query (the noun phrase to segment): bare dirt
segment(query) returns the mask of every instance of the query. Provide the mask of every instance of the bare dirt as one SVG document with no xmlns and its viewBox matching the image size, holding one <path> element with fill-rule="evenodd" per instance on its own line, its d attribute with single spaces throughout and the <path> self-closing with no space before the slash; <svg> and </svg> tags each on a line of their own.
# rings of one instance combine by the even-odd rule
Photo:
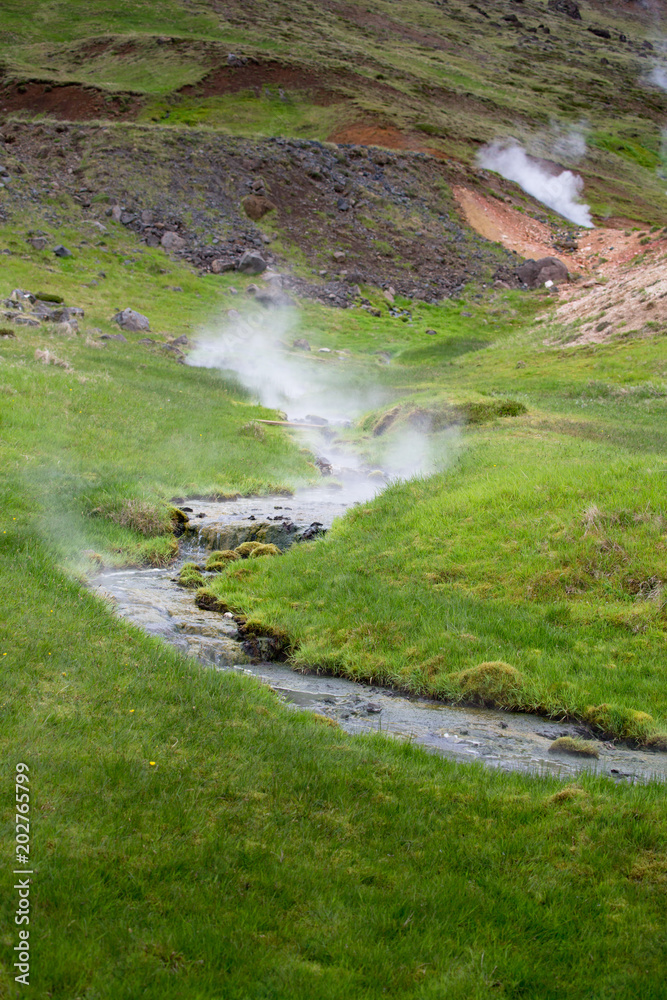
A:
<svg viewBox="0 0 667 1000">
<path fill-rule="evenodd" d="M 556 311 L 555 321 L 568 327 L 577 324 L 577 337 L 567 339 L 571 346 L 605 342 L 616 336 L 642 335 L 649 336 L 667 329 L 667 236 L 662 232 L 650 235 L 644 230 L 635 231 L 608 227 L 580 231 L 576 251 L 558 252 L 551 228 L 499 199 L 487 197 L 469 187 L 460 185 L 453 188 L 455 198 L 470 225 L 483 236 L 528 258 L 555 256 L 564 262 L 572 275 L 580 275 L 579 281 L 558 288 L 562 303 Z"/>
<path fill-rule="evenodd" d="M 0 89 L 0 113 L 7 114 L 26 112 L 33 114 L 45 114 L 64 120 L 80 120 L 103 119 L 123 120 L 136 117 L 143 100 L 136 95 L 122 94 L 113 95 L 77 84 L 58 85 L 34 81 L 20 83 L 10 82 Z"/>
</svg>

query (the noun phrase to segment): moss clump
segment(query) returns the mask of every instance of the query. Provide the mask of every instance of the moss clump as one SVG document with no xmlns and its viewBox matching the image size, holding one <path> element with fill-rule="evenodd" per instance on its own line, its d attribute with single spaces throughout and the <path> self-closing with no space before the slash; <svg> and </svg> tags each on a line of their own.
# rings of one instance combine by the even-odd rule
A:
<svg viewBox="0 0 667 1000">
<path fill-rule="evenodd" d="M 199 567 L 194 563 L 189 562 L 184 564 L 179 573 L 177 580 L 179 586 L 189 589 L 197 589 L 203 586 L 205 582 Z"/>
<path fill-rule="evenodd" d="M 246 541 L 237 546 L 234 551 L 241 559 L 249 558 L 252 553 L 258 548 L 263 547 L 263 543 L 256 541 Z"/>
<path fill-rule="evenodd" d="M 171 526 L 171 530 L 176 537 L 181 537 L 184 533 L 189 521 L 187 514 L 177 507 L 171 506 L 168 510 Z"/>
<path fill-rule="evenodd" d="M 522 673 L 507 663 L 500 661 L 487 661 L 461 672 L 450 674 L 448 679 L 454 682 L 461 700 L 480 705 L 512 708 L 521 707 L 524 703 L 525 678 Z"/>
<path fill-rule="evenodd" d="M 255 558 L 263 556 L 277 556 L 282 555 L 280 548 L 274 544 L 268 543 L 258 545 L 250 554 L 249 558 Z"/>
<path fill-rule="evenodd" d="M 224 613 L 230 611 L 230 607 L 208 588 L 200 588 L 195 597 L 195 604 L 201 609 L 220 613 Z"/>
<path fill-rule="evenodd" d="M 240 557 L 234 550 L 227 549 L 225 550 L 219 550 L 212 552 L 207 561 L 205 567 L 206 571 L 218 572 L 222 571 L 228 566 L 230 562 L 238 560 Z"/>
<path fill-rule="evenodd" d="M 599 751 L 597 747 L 594 743 L 577 738 L 567 736 L 556 739 L 550 746 L 549 753 L 560 753 L 577 755 L 595 758 L 599 758 Z"/>
<path fill-rule="evenodd" d="M 654 721 L 652 716 L 647 713 L 603 703 L 597 706 L 588 706 L 583 714 L 584 721 L 602 734 L 606 734 L 617 738 L 626 739 L 643 743 L 650 737 Z"/>
</svg>

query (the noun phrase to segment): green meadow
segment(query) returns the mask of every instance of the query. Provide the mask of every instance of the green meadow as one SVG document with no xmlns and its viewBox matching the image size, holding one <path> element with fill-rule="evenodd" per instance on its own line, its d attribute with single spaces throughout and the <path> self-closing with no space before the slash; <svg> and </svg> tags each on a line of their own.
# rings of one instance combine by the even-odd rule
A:
<svg viewBox="0 0 667 1000">
<path fill-rule="evenodd" d="M 590 777 L 567 783 L 454 765 L 382 736 L 351 738 L 321 719 L 295 713 L 251 680 L 204 669 L 123 623 L 81 584 L 97 562 L 162 564 L 173 555 L 169 500 L 173 494 L 283 491 L 315 480 L 312 457 L 278 428 L 259 438 L 245 427 L 266 414 L 229 376 L 178 364 L 164 347 L 173 336 L 194 336 L 234 301 L 227 277 L 198 278 L 154 250 L 140 254 L 123 233 L 105 259 L 106 278 L 90 289 L 90 248 L 48 270 L 32 251 L 5 259 L 5 286 L 36 287 L 87 308 L 78 336 L 14 327 L 17 336 L 0 340 L 3 493 L 1 548 L 2 751 L 11 771 L 19 759 L 31 767 L 33 866 L 33 997 L 365 997 L 659 997 L 663 996 L 666 808 L 660 786 L 629 787 Z M 350 356 L 326 362 L 357 383 L 376 381 L 387 399 L 348 434 L 371 464 L 388 438 L 420 413 L 468 415 L 468 423 L 429 436 L 445 467 L 433 477 L 392 484 L 378 499 L 355 508 L 325 539 L 272 560 L 249 560 L 219 575 L 215 591 L 237 611 L 290 638 L 293 660 L 456 700 L 480 701 L 587 719 L 599 731 L 657 745 L 664 720 L 664 625 L 661 598 L 642 582 L 665 578 L 661 395 L 660 339 L 569 350 L 546 348 L 532 319 L 550 300 L 502 292 L 438 307 L 414 305 L 412 323 L 306 305 L 298 330 Z M 92 347 L 128 287 L 134 306 L 150 311 L 155 345 L 140 345 L 140 334 Z M 9 957 L 14 943 L 12 878 L 4 878 L 3 995 L 16 995 Z M 37 361 L 34 350 L 49 350 L 70 369 Z M 384 436 L 372 431 L 394 407 L 399 415 Z M 498 416 L 498 403 L 517 402 L 513 416 Z M 13 822 L 2 828 L 8 856 L 12 850 Z M 622 384 L 634 388 L 619 401 L 608 388 Z M 477 669 L 500 660 L 508 669 Z"/>
</svg>

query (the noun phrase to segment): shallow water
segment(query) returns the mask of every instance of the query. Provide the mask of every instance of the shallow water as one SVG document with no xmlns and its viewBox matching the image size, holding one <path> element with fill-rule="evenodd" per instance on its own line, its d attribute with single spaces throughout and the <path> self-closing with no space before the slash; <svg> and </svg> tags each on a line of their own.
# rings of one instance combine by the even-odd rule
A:
<svg viewBox="0 0 667 1000">
<path fill-rule="evenodd" d="M 558 736 L 588 735 L 576 724 L 554 722 L 532 715 L 446 705 L 434 701 L 407 697 L 385 688 L 314 673 L 299 673 L 278 662 L 251 663 L 238 640 L 234 619 L 196 608 L 193 591 L 179 588 L 173 580 L 184 561 L 204 561 L 214 539 L 234 537 L 241 541 L 260 531 L 270 531 L 280 546 L 292 544 L 314 521 L 326 528 L 349 507 L 342 494 L 313 490 L 293 498 L 272 497 L 223 502 L 192 501 L 188 533 L 182 538 L 180 562 L 168 569 L 107 571 L 98 575 L 92 585 L 114 603 L 117 614 L 206 664 L 251 674 L 269 685 L 284 701 L 297 709 L 314 711 L 334 719 L 349 734 L 378 730 L 411 741 L 452 760 L 476 761 L 505 770 L 548 774 L 568 778 L 582 771 L 605 774 L 617 781 L 636 782 L 667 778 L 667 754 L 635 750 L 600 741 L 598 745 L 600 759 L 549 753 L 549 746 Z"/>
</svg>

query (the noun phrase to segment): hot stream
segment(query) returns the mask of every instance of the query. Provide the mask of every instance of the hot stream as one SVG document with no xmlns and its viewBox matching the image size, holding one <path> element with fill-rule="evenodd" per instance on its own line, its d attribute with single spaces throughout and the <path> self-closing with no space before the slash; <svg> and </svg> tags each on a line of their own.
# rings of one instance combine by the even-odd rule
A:
<svg viewBox="0 0 667 1000">
<path fill-rule="evenodd" d="M 591 736 L 575 724 L 556 722 L 532 715 L 449 705 L 396 693 L 389 689 L 316 673 L 301 673 L 280 662 L 252 662 L 243 649 L 234 619 L 197 608 L 192 590 L 184 590 L 173 581 L 184 561 L 205 562 L 210 550 L 231 547 L 260 533 L 285 549 L 314 524 L 326 530 L 348 507 L 335 494 L 314 490 L 289 498 L 277 496 L 221 502 L 190 501 L 182 505 L 191 508 L 189 530 L 181 540 L 179 562 L 165 569 L 128 569 L 101 572 L 92 585 L 113 603 L 118 615 L 216 669 L 239 671 L 260 679 L 296 710 L 310 710 L 330 717 L 352 735 L 377 730 L 409 740 L 447 758 L 460 761 L 476 761 L 505 770 L 549 774 L 567 778 L 581 771 L 604 774 L 617 781 L 636 782 L 667 778 L 667 755 L 598 741 L 599 759 L 550 753 L 548 748 L 558 736 Z"/>
</svg>

